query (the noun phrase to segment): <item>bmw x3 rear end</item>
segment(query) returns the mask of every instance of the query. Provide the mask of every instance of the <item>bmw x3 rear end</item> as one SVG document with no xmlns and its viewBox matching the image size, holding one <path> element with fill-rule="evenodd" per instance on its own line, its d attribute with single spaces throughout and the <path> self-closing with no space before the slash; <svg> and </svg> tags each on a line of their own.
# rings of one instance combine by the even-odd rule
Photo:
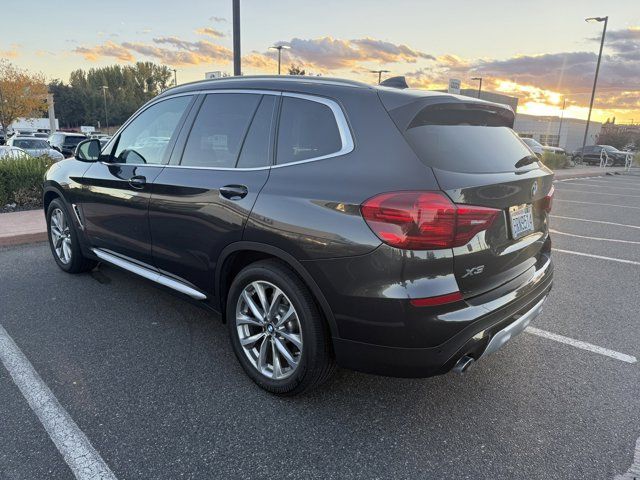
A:
<svg viewBox="0 0 640 480">
<path fill-rule="evenodd" d="M 66 160 L 45 179 L 45 203 L 54 257 L 62 269 L 74 272 L 93 267 L 98 260 L 111 263 L 194 297 L 223 314 L 235 353 L 246 373 L 261 387 L 276 394 L 296 395 L 327 380 L 335 365 L 373 374 L 406 377 L 426 377 L 465 369 L 521 332 L 541 311 L 552 285 L 553 269 L 548 225 L 553 193 L 553 175 L 512 130 L 514 114 L 509 107 L 462 96 L 325 79 L 247 77 L 195 83 L 167 91 L 150 103 L 193 95 L 163 134 L 149 133 L 132 141 L 126 124 L 97 158 L 106 168 L 96 183 L 91 168 L 80 173 L 78 165 L 97 160 L 82 153 L 82 144 L 75 159 Z M 138 259 L 134 248 L 119 250 L 122 231 L 110 242 L 108 228 L 118 228 L 118 217 L 108 217 L 115 200 L 104 198 L 105 175 L 132 175 L 129 185 L 150 163 L 159 150 L 163 152 L 149 189 L 149 203 L 137 206 L 136 215 L 145 210 L 150 225 L 148 254 Z M 58 235 L 64 215 L 72 233 Z M 68 240 L 68 264 L 57 255 Z M 127 165 L 144 154 L 150 157 L 138 167 Z M 75 268 L 76 256 L 84 261 Z"/>
</svg>

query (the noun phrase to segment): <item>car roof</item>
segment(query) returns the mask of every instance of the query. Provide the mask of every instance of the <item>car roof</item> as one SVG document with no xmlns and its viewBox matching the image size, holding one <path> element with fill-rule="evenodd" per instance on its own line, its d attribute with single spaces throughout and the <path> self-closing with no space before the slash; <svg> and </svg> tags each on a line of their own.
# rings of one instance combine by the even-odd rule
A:
<svg viewBox="0 0 640 480">
<path fill-rule="evenodd" d="M 314 90 L 320 87 L 346 87 L 363 90 L 376 91 L 386 96 L 392 96 L 403 98 L 402 103 L 407 103 L 413 99 L 429 97 L 436 98 L 446 98 L 469 102 L 469 101 L 486 104 L 493 104 L 484 100 L 443 92 L 409 88 L 404 89 L 377 85 L 373 85 L 358 81 L 347 79 L 331 77 L 296 75 L 248 75 L 202 80 L 183 84 L 166 90 L 157 97 L 162 97 L 185 92 L 222 89 L 246 89 L 281 90 Z M 496 104 L 506 108 L 511 108 L 504 105 Z"/>
</svg>

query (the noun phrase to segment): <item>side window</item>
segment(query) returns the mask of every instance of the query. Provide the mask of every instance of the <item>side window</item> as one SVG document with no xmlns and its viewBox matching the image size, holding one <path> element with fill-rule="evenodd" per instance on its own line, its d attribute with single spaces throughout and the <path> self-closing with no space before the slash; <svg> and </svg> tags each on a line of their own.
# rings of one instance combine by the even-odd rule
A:
<svg viewBox="0 0 640 480">
<path fill-rule="evenodd" d="M 171 138 L 177 133 L 176 128 L 192 98 L 191 96 L 181 96 L 162 101 L 146 109 L 127 126 L 120 135 L 113 156 L 113 162 L 120 163 L 151 164 L 162 164 Z"/>
<path fill-rule="evenodd" d="M 243 144 L 237 167 L 242 168 L 255 168 L 269 165 L 271 161 L 271 136 L 273 115 L 277 97 L 270 95 L 264 95 L 256 112 L 253 119 L 248 133 Z"/>
<path fill-rule="evenodd" d="M 222 93 L 207 95 L 195 120 L 187 141 L 182 158 L 181 165 L 185 166 L 229 168 L 235 167 L 242 144 L 259 102 L 261 101 L 261 95 L 253 94 L 243 94 Z"/>
<path fill-rule="evenodd" d="M 342 145 L 339 130 L 332 110 L 325 104 L 309 100 L 292 97 L 283 96 L 279 127 L 277 151 L 277 164 L 283 164 L 322 156 L 341 151 Z"/>
</svg>

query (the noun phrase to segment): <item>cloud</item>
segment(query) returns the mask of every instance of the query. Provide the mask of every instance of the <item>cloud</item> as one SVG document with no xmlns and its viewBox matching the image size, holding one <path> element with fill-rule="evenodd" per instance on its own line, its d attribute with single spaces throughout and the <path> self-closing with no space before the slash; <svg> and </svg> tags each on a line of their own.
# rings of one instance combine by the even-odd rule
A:
<svg viewBox="0 0 640 480">
<path fill-rule="evenodd" d="M 291 50 L 282 51 L 284 59 L 321 71 L 337 69 L 359 69 L 362 62 L 373 62 L 378 64 L 401 63 L 415 63 L 420 60 L 435 60 L 434 56 L 411 48 L 406 45 L 368 38 L 345 40 L 328 37 L 314 39 L 303 39 L 295 38 L 290 41 L 281 43 L 290 46 Z M 126 42 L 116 43 L 109 41 L 103 44 L 92 47 L 81 46 L 76 48 L 74 52 L 84 55 L 87 60 L 95 61 L 101 57 L 112 57 L 122 61 L 134 61 L 134 54 L 152 58 L 167 64 L 177 66 L 228 62 L 232 60 L 232 51 L 228 48 L 206 40 L 191 41 L 174 36 L 154 37 L 151 42 Z M 243 58 L 246 66 L 260 70 L 274 70 L 276 52 L 268 51 L 263 53 L 253 52 Z M 207 27 L 196 29 L 196 33 L 217 38 L 224 36 L 223 32 Z"/>
<path fill-rule="evenodd" d="M 210 16 L 212 17 L 209 17 L 209 20 L 216 23 L 223 23 L 227 22 L 227 19 L 223 17 L 214 16 Z"/>
<path fill-rule="evenodd" d="M 232 60 L 232 51 L 226 47 L 221 46 L 205 40 L 202 40 L 193 42 L 180 39 L 176 37 L 161 37 L 152 39 L 155 45 L 138 42 L 126 42 L 122 44 L 123 47 L 148 57 L 154 58 L 164 63 L 175 66 L 195 65 L 226 62 Z M 172 48 L 163 47 L 167 45 Z"/>
<path fill-rule="evenodd" d="M 195 30 L 195 33 L 202 35 L 210 36 L 216 38 L 221 38 L 226 37 L 224 33 L 218 30 L 208 27 L 204 27 Z"/>
<path fill-rule="evenodd" d="M 135 61 L 134 57 L 128 49 L 120 45 L 108 40 L 105 44 L 92 47 L 76 47 L 73 52 L 83 55 L 86 60 L 93 61 L 97 61 L 101 57 L 112 57 L 122 61 L 129 62 Z"/>
<path fill-rule="evenodd" d="M 288 45 L 292 49 L 282 54 L 298 62 L 321 70 L 344 69 L 352 69 L 362 62 L 374 62 L 380 64 L 396 63 L 400 62 L 413 63 L 419 60 L 435 60 L 434 56 L 412 49 L 405 45 L 367 38 L 347 40 L 330 37 L 322 37 L 314 39 L 306 39 L 294 38 L 287 42 L 280 42 L 280 44 Z M 272 52 L 265 55 L 273 56 Z"/>
<path fill-rule="evenodd" d="M 12 44 L 8 50 L 0 50 L 0 58 L 10 59 L 14 59 L 18 57 L 19 57 L 20 53 L 19 49 L 19 45 L 15 44 Z"/>
</svg>

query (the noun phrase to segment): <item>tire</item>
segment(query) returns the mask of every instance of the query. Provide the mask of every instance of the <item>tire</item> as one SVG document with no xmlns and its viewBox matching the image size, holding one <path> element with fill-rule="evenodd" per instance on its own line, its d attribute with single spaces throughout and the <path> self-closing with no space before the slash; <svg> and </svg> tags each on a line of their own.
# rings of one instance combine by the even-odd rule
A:
<svg viewBox="0 0 640 480">
<path fill-rule="evenodd" d="M 329 378 L 335 369 L 328 326 L 315 303 L 313 296 L 298 276 L 283 262 L 276 260 L 263 260 L 245 267 L 235 278 L 230 286 L 226 307 L 226 318 L 232 346 L 235 354 L 246 373 L 257 385 L 269 392 L 284 396 L 298 395 L 317 387 Z M 273 314 L 266 315 L 267 321 L 259 321 L 246 299 L 250 298 L 260 314 L 264 315 L 259 289 L 265 301 L 263 305 L 272 306 Z M 283 347 L 294 362 L 290 363 L 282 352 Z M 241 345 L 241 341 L 245 342 L 246 347 Z M 287 316 L 292 307 L 294 311 Z M 274 303 L 274 297 L 280 300 Z M 285 324 L 278 324 L 285 319 Z M 283 295 L 277 296 L 279 290 Z"/>
<path fill-rule="evenodd" d="M 92 269 L 96 266 L 97 262 L 87 258 L 83 255 L 80 247 L 78 234 L 75 223 L 63 201 L 57 197 L 49 205 L 46 216 L 48 239 L 51 251 L 55 261 L 60 268 L 66 272 L 71 273 L 80 273 L 88 271 Z M 58 234 L 62 226 L 62 240 Z"/>
</svg>

